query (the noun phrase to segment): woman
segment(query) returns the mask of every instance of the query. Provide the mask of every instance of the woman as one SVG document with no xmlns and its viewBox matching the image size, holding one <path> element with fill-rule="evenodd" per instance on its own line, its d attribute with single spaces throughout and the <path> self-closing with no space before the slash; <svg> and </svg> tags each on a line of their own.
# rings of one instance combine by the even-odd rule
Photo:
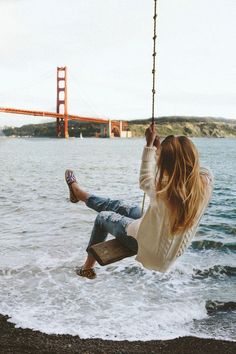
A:
<svg viewBox="0 0 236 354">
<path fill-rule="evenodd" d="M 193 143 L 186 136 L 167 136 L 161 144 L 154 125 L 150 125 L 145 134 L 147 143 L 143 150 L 140 174 L 140 187 L 150 198 L 149 207 L 142 217 L 141 210 L 138 206 L 131 205 L 118 200 L 112 200 L 91 195 L 80 188 L 76 181 L 73 171 L 67 170 L 65 174 L 66 181 L 70 190 L 70 200 L 74 203 L 81 201 L 99 213 L 96 218 L 89 243 L 88 248 L 93 244 L 104 241 L 109 233 L 119 239 L 124 245 L 137 253 L 136 260 L 142 263 L 144 267 L 162 272 L 166 271 L 185 250 L 194 236 L 201 217 L 210 199 L 213 187 L 213 177 L 209 170 L 200 167 L 198 153 Z M 94 268 L 96 261 L 89 253 L 83 266 L 77 269 L 77 274 L 91 279 L 97 277 Z"/>
</svg>

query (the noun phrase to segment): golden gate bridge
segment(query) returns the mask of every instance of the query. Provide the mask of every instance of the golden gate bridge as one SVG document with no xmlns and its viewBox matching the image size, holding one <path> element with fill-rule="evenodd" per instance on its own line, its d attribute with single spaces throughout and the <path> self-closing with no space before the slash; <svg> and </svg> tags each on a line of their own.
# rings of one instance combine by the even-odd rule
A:
<svg viewBox="0 0 236 354">
<path fill-rule="evenodd" d="M 41 117 L 45 117 L 52 118 L 56 119 L 56 136 L 59 137 L 69 138 L 68 125 L 68 121 L 73 120 L 73 121 L 90 122 L 100 124 L 100 136 L 105 137 L 110 137 L 114 136 L 119 137 L 129 137 L 130 133 L 128 130 L 128 122 L 120 120 L 113 120 L 105 118 L 84 117 L 77 115 L 72 115 L 68 113 L 68 102 L 67 91 L 68 87 L 67 82 L 67 67 L 57 67 L 57 91 L 56 108 L 56 112 L 41 111 L 35 110 L 21 109 L 5 107 L 0 107 L 0 112 Z"/>
</svg>

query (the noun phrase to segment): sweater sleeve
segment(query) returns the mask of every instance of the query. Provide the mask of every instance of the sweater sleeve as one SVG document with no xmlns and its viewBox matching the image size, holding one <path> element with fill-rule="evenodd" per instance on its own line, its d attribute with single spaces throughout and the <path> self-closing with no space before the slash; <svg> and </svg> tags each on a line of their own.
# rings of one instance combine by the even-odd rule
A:
<svg viewBox="0 0 236 354">
<path fill-rule="evenodd" d="M 157 163 L 157 155 L 156 151 L 157 151 L 156 147 L 144 147 L 142 155 L 142 159 L 141 164 L 139 181 L 140 187 L 144 192 L 151 196 L 155 193 L 156 189 L 156 185 Z"/>
</svg>

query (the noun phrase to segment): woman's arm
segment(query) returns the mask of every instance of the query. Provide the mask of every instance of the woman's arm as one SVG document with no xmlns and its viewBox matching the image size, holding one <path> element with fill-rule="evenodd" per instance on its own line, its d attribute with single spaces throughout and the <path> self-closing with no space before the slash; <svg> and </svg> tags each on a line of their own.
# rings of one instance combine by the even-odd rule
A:
<svg viewBox="0 0 236 354">
<path fill-rule="evenodd" d="M 160 149 L 160 140 L 156 133 L 155 126 L 151 125 L 145 130 L 146 144 L 143 151 L 140 172 L 140 176 L 139 180 L 140 184 L 140 188 L 144 191 L 150 196 L 156 193 L 156 184 L 157 162 L 157 155 Z"/>
</svg>

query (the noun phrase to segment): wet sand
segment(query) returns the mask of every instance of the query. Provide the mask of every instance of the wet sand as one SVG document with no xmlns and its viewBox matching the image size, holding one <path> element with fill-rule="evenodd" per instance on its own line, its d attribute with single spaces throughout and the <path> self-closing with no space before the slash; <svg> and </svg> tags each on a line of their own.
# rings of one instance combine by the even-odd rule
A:
<svg viewBox="0 0 236 354">
<path fill-rule="evenodd" d="M 218 354 L 230 354 L 236 353 L 236 342 L 208 339 L 202 339 L 194 337 L 185 337 L 172 340 L 143 342 L 139 341 L 132 342 L 126 341 L 106 341 L 99 339 L 80 339 L 79 336 L 63 335 L 49 335 L 28 329 L 15 328 L 14 324 L 7 322 L 8 317 L 0 314 L 0 354 L 7 354 L 72 354 L 76 353 L 83 354 L 129 354 L 133 353 L 146 354 L 160 353 L 169 354 L 207 354 L 211 353 Z"/>
</svg>

